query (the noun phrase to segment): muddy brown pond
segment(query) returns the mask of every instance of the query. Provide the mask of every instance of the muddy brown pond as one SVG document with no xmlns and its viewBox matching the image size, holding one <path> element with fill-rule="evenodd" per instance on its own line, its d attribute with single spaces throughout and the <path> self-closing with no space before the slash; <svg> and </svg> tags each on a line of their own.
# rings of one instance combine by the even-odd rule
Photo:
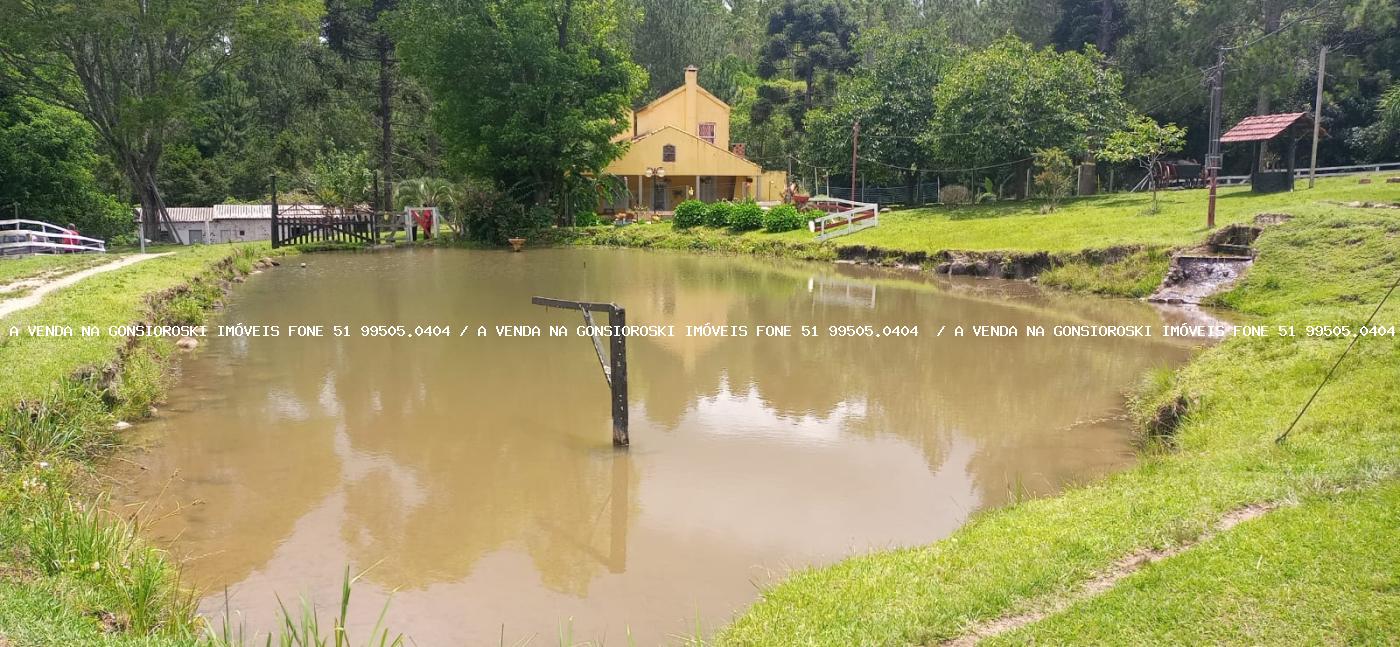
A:
<svg viewBox="0 0 1400 647">
<path fill-rule="evenodd" d="M 351 635 L 362 641 L 389 597 L 387 624 L 422 645 L 558 643 L 561 630 L 575 639 L 652 645 L 718 629 L 788 571 L 872 550 L 923 544 L 946 536 L 980 509 L 1086 482 L 1134 462 L 1134 436 L 1123 414 L 1124 395 L 1148 369 L 1182 363 L 1199 342 L 1180 339 L 951 337 L 956 325 L 1174 324 L 1160 311 L 1142 303 L 1051 295 L 1021 282 L 908 280 L 860 268 L 611 249 L 557 249 L 515 254 L 491 251 L 432 250 L 314 255 L 249 278 L 211 324 L 324 325 L 327 337 L 211 337 L 186 358 L 159 418 L 138 428 L 124 499 L 146 504 L 146 532 L 185 561 L 185 579 L 206 594 L 200 610 L 217 619 L 228 609 L 249 634 L 275 627 L 279 597 L 291 608 L 313 599 L 328 620 L 335 610 L 344 569 L 365 573 L 353 590 Z M 631 324 L 792 325 L 795 337 L 630 338 L 631 450 L 612 448 L 608 390 L 587 337 L 547 337 L 549 325 L 582 325 L 580 314 L 530 305 L 533 295 L 622 304 Z M 394 339 L 364 337 L 360 326 L 395 325 L 471 327 L 469 337 Z M 828 326 L 918 327 L 918 338 L 833 338 Z M 477 325 L 538 325 L 547 335 L 537 338 L 475 337 Z M 803 324 L 819 328 L 818 338 L 799 337 Z M 335 325 L 350 327 L 350 337 L 330 336 Z"/>
</svg>

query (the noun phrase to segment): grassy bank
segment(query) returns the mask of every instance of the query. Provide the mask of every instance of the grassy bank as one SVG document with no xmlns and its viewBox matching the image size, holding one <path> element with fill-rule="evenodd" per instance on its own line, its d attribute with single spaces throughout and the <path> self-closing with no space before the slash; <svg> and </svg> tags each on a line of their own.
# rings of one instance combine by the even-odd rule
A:
<svg viewBox="0 0 1400 647">
<path fill-rule="evenodd" d="M 187 643 L 202 631 L 193 613 L 194 597 L 179 585 L 177 569 L 165 555 L 141 542 L 133 522 L 105 512 L 91 466 L 119 441 L 117 421 L 144 418 L 164 392 L 172 341 L 155 337 L 127 338 L 108 334 L 109 327 L 133 324 L 197 324 L 222 295 L 225 282 L 248 271 L 254 254 L 263 253 L 265 246 L 198 246 L 93 277 L 47 296 L 40 304 L 0 320 L 0 366 L 6 367 L 6 379 L 0 383 L 0 543 L 0 638 L 12 645 Z M 30 334 L 29 326 L 69 326 L 74 334 Z M 81 336 L 80 326 L 97 326 L 101 335 Z"/>
<path fill-rule="evenodd" d="M 775 234 L 759 231 L 737 233 L 703 226 L 680 232 L 665 222 L 616 227 L 597 227 L 543 235 L 541 241 L 784 257 L 808 260 L 860 259 L 872 262 L 946 270 L 947 261 L 996 259 L 1013 263 L 1026 258 L 1022 275 L 1039 273 L 1039 281 L 1051 287 L 1108 296 L 1141 297 L 1151 293 L 1165 275 L 1171 250 L 1201 244 L 1209 233 L 1205 226 L 1207 191 L 1161 191 L 1159 209 L 1153 214 L 1150 194 L 1117 194 L 1069 200 L 1053 213 L 1041 214 L 1039 202 L 1008 202 L 950 207 L 938 206 L 882 213 L 880 226 L 818 244 L 806 229 Z M 1396 184 L 1385 185 L 1386 175 L 1374 175 L 1370 184 L 1360 184 L 1357 177 L 1323 178 L 1313 190 L 1281 194 L 1255 195 L 1246 186 L 1221 189 L 1216 220 L 1219 226 L 1249 221 L 1259 213 L 1291 212 L 1302 206 L 1336 207 L 1350 201 L 1396 202 L 1400 197 Z"/>
<path fill-rule="evenodd" d="M 830 567 L 803 571 L 769 591 L 716 639 L 721 645 L 794 644 L 834 645 L 936 644 L 1024 613 L 1035 621 L 993 639 L 1000 642 L 1207 643 L 1367 643 L 1400 635 L 1400 544 L 1395 543 L 1395 479 L 1400 470 L 1400 390 L 1396 389 L 1400 339 L 1370 336 L 1358 344 L 1285 444 L 1274 443 L 1348 344 L 1348 338 L 1306 335 L 1308 325 L 1361 325 L 1400 271 L 1400 210 L 1347 208 L 1298 199 L 1292 204 L 1271 204 L 1296 216 L 1260 238 L 1258 264 L 1234 291 L 1218 300 L 1260 324 L 1295 327 L 1296 337 L 1231 338 L 1167 379 L 1158 378 L 1137 404 L 1141 417 L 1177 420 L 1169 437 L 1158 440 L 1136 468 L 1051 498 L 1027 501 L 979 516 L 946 540 L 927 546 L 856 557 Z M 1083 590 L 1134 553 L 1192 547 L 1129 575 L 1104 592 Z M 1262 503 L 1287 507 L 1212 536 L 1211 527 L 1231 512 Z M 1392 302 L 1378 314 L 1376 324 L 1400 326 L 1400 302 Z M 1392 184 L 1385 197 L 1400 197 Z"/>
</svg>

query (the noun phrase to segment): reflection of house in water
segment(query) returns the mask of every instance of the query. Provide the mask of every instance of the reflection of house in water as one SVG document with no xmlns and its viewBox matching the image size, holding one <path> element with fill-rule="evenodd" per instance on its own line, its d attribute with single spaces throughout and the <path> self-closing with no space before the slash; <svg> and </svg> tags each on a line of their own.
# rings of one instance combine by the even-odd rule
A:
<svg viewBox="0 0 1400 647">
<path fill-rule="evenodd" d="M 808 292 L 813 295 L 814 300 L 819 303 L 850 306 L 868 309 L 874 309 L 876 305 L 876 293 L 877 287 L 874 283 L 839 280 L 829 276 L 813 276 L 808 279 L 807 286 Z"/>
</svg>

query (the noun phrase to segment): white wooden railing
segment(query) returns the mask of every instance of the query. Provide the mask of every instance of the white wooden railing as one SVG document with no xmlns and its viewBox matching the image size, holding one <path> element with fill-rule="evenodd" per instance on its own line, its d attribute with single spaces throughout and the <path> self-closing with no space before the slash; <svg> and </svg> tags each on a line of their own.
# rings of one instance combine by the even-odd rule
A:
<svg viewBox="0 0 1400 647">
<path fill-rule="evenodd" d="M 825 196 L 816 196 L 808 202 L 808 206 L 823 205 L 830 205 L 841 209 L 809 222 L 809 230 L 816 234 L 816 241 L 823 241 L 879 225 L 879 207 L 877 203 L 866 203 Z"/>
<path fill-rule="evenodd" d="M 1380 172 L 1390 170 L 1400 170 L 1400 162 L 1381 163 L 1341 166 L 1317 167 L 1317 173 L 1318 177 L 1329 176 L 1349 175 Z M 1218 180 L 1219 184 L 1228 186 L 1246 184 L 1250 182 L 1250 175 L 1237 175 L 1233 176 L 1220 176 Z M 1309 168 L 1296 168 L 1294 172 L 1295 179 L 1305 179 L 1309 177 L 1311 172 Z"/>
<path fill-rule="evenodd" d="M 90 252 L 106 253 L 105 241 L 98 239 L 82 236 L 55 225 L 40 221 L 21 219 L 0 220 L 0 256 L 14 256 L 38 254 Z"/>
</svg>

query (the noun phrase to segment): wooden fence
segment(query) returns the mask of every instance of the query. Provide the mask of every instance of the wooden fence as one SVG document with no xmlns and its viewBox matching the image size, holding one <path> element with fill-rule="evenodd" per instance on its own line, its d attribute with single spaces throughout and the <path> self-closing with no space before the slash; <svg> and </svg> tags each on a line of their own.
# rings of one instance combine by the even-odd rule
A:
<svg viewBox="0 0 1400 647">
<path fill-rule="evenodd" d="M 371 209 L 345 209 L 330 207 L 309 207 L 302 205 L 292 205 L 282 209 L 273 208 L 271 241 L 274 248 L 289 245 L 329 242 L 362 243 L 372 244 L 376 242 L 378 228 L 377 217 Z"/>
</svg>

